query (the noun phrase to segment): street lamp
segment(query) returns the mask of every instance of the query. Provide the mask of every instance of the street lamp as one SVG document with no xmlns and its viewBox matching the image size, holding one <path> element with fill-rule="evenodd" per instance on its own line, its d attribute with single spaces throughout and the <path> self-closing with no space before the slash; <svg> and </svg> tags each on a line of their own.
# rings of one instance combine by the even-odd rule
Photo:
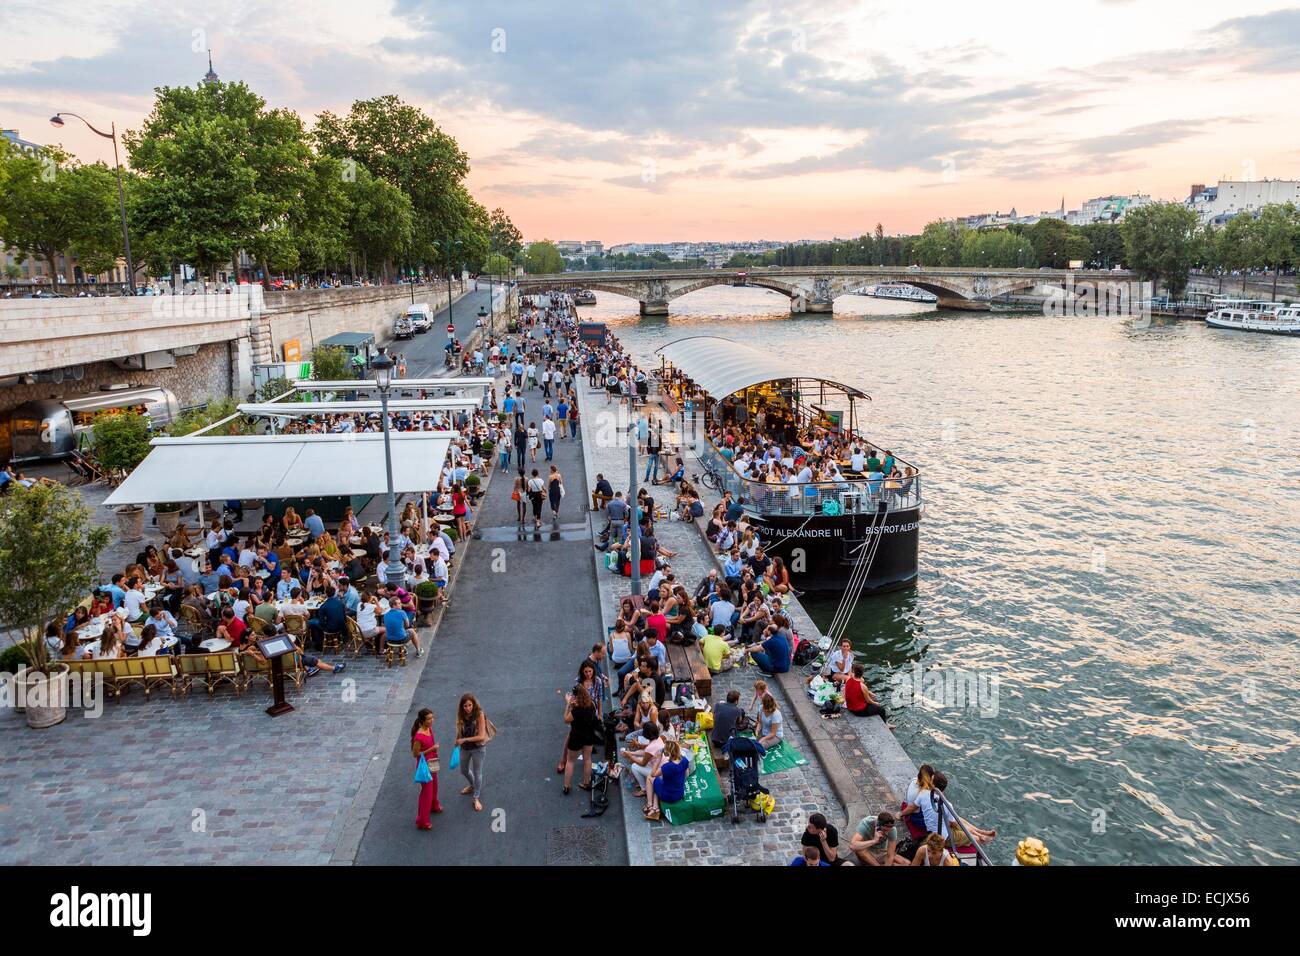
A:
<svg viewBox="0 0 1300 956">
<path fill-rule="evenodd" d="M 59 112 L 50 117 L 50 124 L 61 129 L 65 124 L 63 117 L 68 116 L 81 120 L 92 132 L 101 137 L 110 139 L 113 144 L 115 170 L 119 204 L 119 209 L 124 245 L 124 253 L 128 270 L 128 282 L 131 294 L 135 295 L 135 269 L 129 239 L 129 232 L 125 207 L 121 165 L 118 156 L 115 123 L 110 125 L 110 132 L 106 133 L 96 128 L 78 114 L 67 112 Z"/>
<path fill-rule="evenodd" d="M 405 569 L 397 546 L 398 534 L 397 517 L 394 487 L 388 407 L 388 395 L 392 380 L 392 372 L 396 364 L 384 349 L 372 360 L 371 366 L 375 373 L 375 381 L 380 395 L 387 484 L 388 536 L 389 542 L 386 578 L 391 588 L 404 585 Z"/>
<path fill-rule="evenodd" d="M 452 303 L 451 260 L 452 247 L 460 247 L 464 244 L 460 238 L 450 240 L 444 239 L 441 246 L 444 252 L 447 274 L 448 306 L 448 323 L 454 330 L 454 315 Z M 448 336 L 450 342 L 454 337 L 454 332 Z M 437 249 L 440 244 L 435 240 L 433 244 Z"/>
</svg>

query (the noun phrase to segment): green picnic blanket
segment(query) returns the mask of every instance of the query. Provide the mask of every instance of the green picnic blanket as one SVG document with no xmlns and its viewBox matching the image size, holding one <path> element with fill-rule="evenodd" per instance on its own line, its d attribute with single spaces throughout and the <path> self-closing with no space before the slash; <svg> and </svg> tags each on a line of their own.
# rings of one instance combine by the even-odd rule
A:
<svg viewBox="0 0 1300 956">
<path fill-rule="evenodd" d="M 686 779 L 684 799 L 673 803 L 660 803 L 661 816 L 673 825 L 684 825 L 697 821 L 703 821 L 722 816 L 725 811 L 726 803 L 708 743 L 704 740 L 693 758 L 693 769 Z"/>
<path fill-rule="evenodd" d="M 760 767 L 760 774 L 764 775 L 777 773 L 807 765 L 808 761 L 801 753 L 783 740 L 771 748 L 767 748 Z M 747 733 L 743 736 L 753 736 Z"/>
</svg>

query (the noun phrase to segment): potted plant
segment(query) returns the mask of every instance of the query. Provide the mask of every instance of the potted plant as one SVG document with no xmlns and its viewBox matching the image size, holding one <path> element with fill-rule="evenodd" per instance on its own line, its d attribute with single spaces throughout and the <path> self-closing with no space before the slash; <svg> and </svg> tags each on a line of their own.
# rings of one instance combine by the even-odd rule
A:
<svg viewBox="0 0 1300 956">
<path fill-rule="evenodd" d="M 425 614 L 431 613 L 436 605 L 436 601 L 438 594 L 438 586 L 432 581 L 425 580 L 417 584 L 414 589 L 414 593 L 417 599 L 420 613 Z"/>
<path fill-rule="evenodd" d="M 471 499 L 477 500 L 481 493 L 480 489 L 481 483 L 481 479 L 479 475 L 471 472 L 465 477 L 465 483 L 466 490 Z"/>
<path fill-rule="evenodd" d="M 485 440 L 482 444 L 482 457 L 490 462 L 495 451 L 495 443 L 490 440 Z"/>
<path fill-rule="evenodd" d="M 98 580 L 97 559 L 110 540 L 109 529 L 92 524 L 90 512 L 75 493 L 62 486 L 38 486 L 14 489 L 0 500 L 0 618 L 25 636 L 20 645 L 27 665 L 17 677 L 25 690 L 27 723 L 32 727 L 49 727 L 66 718 L 66 665 L 50 659 L 44 633 L 47 622 L 63 620 L 68 608 L 75 606 Z"/>
<path fill-rule="evenodd" d="M 95 452 L 101 464 L 111 475 L 124 477 L 140 464 L 150 451 L 149 421 L 146 416 L 132 411 L 102 413 L 94 422 L 93 431 Z M 123 505 L 116 510 L 120 540 L 127 542 L 143 539 L 143 508 L 138 505 Z"/>
<path fill-rule="evenodd" d="M 159 531 L 165 538 L 170 539 L 177 529 L 180 515 L 183 509 L 183 505 L 179 503 L 154 503 L 154 508 L 156 523 Z"/>
</svg>

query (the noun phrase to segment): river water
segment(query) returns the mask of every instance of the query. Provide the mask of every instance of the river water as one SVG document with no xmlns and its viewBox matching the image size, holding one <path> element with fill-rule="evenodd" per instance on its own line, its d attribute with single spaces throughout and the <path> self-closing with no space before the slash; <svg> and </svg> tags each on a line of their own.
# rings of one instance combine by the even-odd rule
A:
<svg viewBox="0 0 1300 956">
<path fill-rule="evenodd" d="M 859 429 L 921 468 L 926 498 L 919 583 L 909 591 L 861 600 L 849 631 L 873 687 L 890 704 L 898 738 L 911 757 L 945 770 L 958 811 L 1001 834 L 991 849 L 996 862 L 1009 862 L 1016 840 L 1030 834 L 1046 840 L 1055 862 L 1104 864 L 1300 862 L 1300 783 L 1296 757 L 1300 674 L 1296 645 L 1300 622 L 1300 339 L 1207 329 L 1202 323 L 937 312 L 931 307 L 849 295 L 837 299 L 835 316 L 789 316 L 786 298 L 760 289 L 714 287 L 671 302 L 671 317 L 642 319 L 634 301 L 605 293 L 580 316 L 607 321 L 626 346 L 649 364 L 654 348 L 685 335 L 718 334 L 774 350 L 796 369 L 858 386 L 874 398 Z M 918 701 L 899 693 L 919 673 L 963 680 L 981 692 L 962 707 L 933 693 Z M 807 603 L 823 628 L 835 610 L 834 598 Z"/>
</svg>

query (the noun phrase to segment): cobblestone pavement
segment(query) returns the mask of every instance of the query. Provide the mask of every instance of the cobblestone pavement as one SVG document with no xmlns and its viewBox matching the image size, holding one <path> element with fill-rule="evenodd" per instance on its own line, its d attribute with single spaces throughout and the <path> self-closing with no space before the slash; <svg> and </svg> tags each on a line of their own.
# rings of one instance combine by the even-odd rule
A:
<svg viewBox="0 0 1300 956">
<path fill-rule="evenodd" d="M 649 833 L 648 860 L 657 865 L 715 864 L 724 865 L 782 865 L 799 853 L 799 839 L 810 813 L 820 811 L 837 818 L 843 812 L 797 721 L 786 719 L 786 732 L 789 743 L 810 758 L 806 766 L 763 777 L 778 805 L 766 824 L 758 824 L 755 814 L 741 815 L 740 824 L 732 824 L 729 816 L 675 827 L 663 820 L 648 825 L 639 819 L 628 819 L 629 850 L 635 860 L 632 843 Z M 588 444 L 590 480 L 602 472 L 616 489 L 628 489 L 628 452 L 625 442 L 610 437 L 627 431 L 615 427 L 614 406 L 605 409 L 593 395 L 595 406 L 585 418 L 598 439 Z M 668 561 L 678 578 L 691 592 L 716 562 L 693 524 L 664 520 L 655 523 L 659 543 L 677 555 Z M 734 688 L 742 694 L 742 706 L 747 706 L 753 694 L 753 681 L 761 676 L 755 667 L 737 668 L 714 677 L 714 703 L 724 698 Z M 631 589 L 631 580 L 599 569 L 597 573 L 605 608 L 613 608 Z M 784 714 L 790 714 L 789 701 L 775 683 L 771 688 Z M 624 802 L 636 803 L 625 779 Z M 725 792 L 729 792 L 729 775 L 725 770 L 720 774 Z M 666 488 L 653 495 L 660 504 L 665 503 Z M 639 460 L 640 479 L 644 477 L 644 459 Z"/>
</svg>

